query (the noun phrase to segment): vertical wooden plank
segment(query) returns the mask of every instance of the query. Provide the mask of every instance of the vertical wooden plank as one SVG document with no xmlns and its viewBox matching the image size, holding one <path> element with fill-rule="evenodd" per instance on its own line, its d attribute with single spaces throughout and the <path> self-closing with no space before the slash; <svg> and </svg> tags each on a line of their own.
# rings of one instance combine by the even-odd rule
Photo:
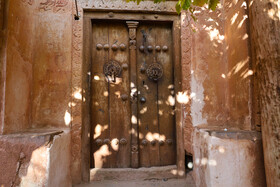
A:
<svg viewBox="0 0 280 187">
<path fill-rule="evenodd" d="M 176 150 L 175 127 L 175 95 L 173 78 L 174 76 L 173 72 L 172 45 L 172 41 L 171 24 L 163 23 L 165 24 L 157 24 L 157 28 L 156 45 L 160 47 L 160 51 L 156 52 L 157 58 L 157 62 L 161 64 L 163 68 L 163 74 L 162 78 L 158 82 L 158 105 L 159 127 L 160 141 L 161 143 L 159 147 L 160 153 L 161 165 L 167 165 L 176 164 Z M 168 47 L 166 51 L 162 48 Z"/>
<path fill-rule="evenodd" d="M 148 64 L 147 63 L 148 57 L 147 59 L 146 53 L 148 53 L 147 49 L 146 51 L 147 45 L 147 27 L 144 25 L 140 25 L 140 26 L 137 31 L 137 71 L 138 75 L 137 82 L 139 93 L 139 97 L 145 97 L 147 101 L 148 98 L 146 91 L 150 89 L 149 85 L 148 87 L 149 82 L 148 82 L 144 71 L 141 71 L 141 68 L 146 68 Z M 146 136 L 148 135 L 149 131 L 148 123 L 149 123 L 148 119 L 145 116 L 148 111 L 148 104 L 146 103 L 142 103 L 138 102 L 138 108 L 139 112 L 138 117 L 139 117 L 138 121 L 139 129 L 139 161 L 140 167 L 149 167 L 150 165 L 150 157 L 149 150 L 150 145 L 149 141 Z M 143 47 L 144 45 L 145 49 L 146 50 L 140 51 L 140 49 L 141 45 Z"/>
<path fill-rule="evenodd" d="M 155 57 L 155 49 L 154 51 L 155 43 L 155 37 L 157 34 L 154 28 L 154 24 L 145 24 L 138 29 L 138 35 L 137 39 L 139 43 L 138 45 L 137 56 L 138 56 L 137 61 L 138 85 L 138 105 L 139 123 L 140 157 L 140 162 L 142 167 L 158 166 L 160 165 L 159 148 L 158 140 L 159 140 L 157 106 L 157 83 L 152 80 L 149 80 L 144 70 L 141 74 L 141 68 L 146 69 L 150 64 L 154 63 Z M 147 145 L 142 145 L 145 140 L 149 141 Z M 144 52 L 139 50 L 141 46 L 144 46 Z M 153 47 L 152 51 L 147 50 L 149 46 Z M 146 100 L 145 103 L 141 102 L 141 98 Z"/>
<path fill-rule="evenodd" d="M 91 166 L 97 168 L 106 168 L 110 167 L 109 158 L 110 152 L 110 148 L 108 144 L 104 144 L 104 139 L 109 139 L 109 111 L 108 94 L 109 96 L 108 88 L 108 84 L 104 75 L 103 70 L 103 66 L 108 60 L 108 50 L 105 50 L 103 46 L 108 43 L 108 28 L 107 24 L 94 23 L 92 29 L 93 30 L 92 37 L 92 65 L 91 74 L 92 72 L 91 81 L 92 85 L 91 92 L 91 110 L 92 140 L 92 150 L 93 160 Z M 102 49 L 97 49 L 97 45 L 102 45 Z M 99 141 L 101 145 L 98 145 Z"/>
<path fill-rule="evenodd" d="M 130 137 L 129 133 L 130 129 L 130 103 L 128 95 L 129 95 L 129 72 L 128 67 L 123 69 L 120 77 L 116 77 L 115 82 L 111 81 L 109 85 L 110 124 L 111 151 L 110 167 L 115 168 L 130 167 Z M 113 60 L 119 63 L 121 67 L 128 66 L 129 59 L 128 52 L 128 32 L 125 23 L 115 23 L 109 25 L 109 44 L 111 47 L 109 54 L 109 60 Z M 113 50 L 113 45 L 118 48 Z"/>
<path fill-rule="evenodd" d="M 82 69 L 83 73 L 81 74 L 85 75 L 82 77 L 84 85 L 83 83 L 83 90 L 86 90 L 83 94 L 83 98 L 87 102 L 82 102 L 82 111 L 83 115 L 82 120 L 83 125 L 82 126 L 82 150 L 81 148 L 82 153 L 81 156 L 82 160 L 81 164 L 82 172 L 82 180 L 88 182 L 89 180 L 89 171 L 91 164 L 92 160 L 91 153 L 91 140 L 88 134 L 91 133 L 90 113 L 89 113 L 91 106 L 90 97 L 90 89 L 91 85 L 90 76 L 87 72 L 91 72 L 91 61 L 92 56 L 91 52 L 92 38 L 92 24 L 90 18 L 86 18 L 82 21 L 84 21 L 84 30 L 85 32 L 83 36 L 83 40 L 85 48 L 84 47 L 83 56 L 83 63 L 84 65 Z"/>
<path fill-rule="evenodd" d="M 180 21 L 181 20 L 177 19 L 173 21 L 172 31 L 173 41 L 173 48 L 174 72 L 175 76 L 174 77 L 175 93 L 177 94 L 182 91 L 182 80 L 181 55 L 181 51 L 180 28 Z M 176 121 L 176 147 L 177 161 L 178 177 L 184 177 L 185 175 L 185 155 L 183 137 L 183 114 L 182 103 L 178 103 L 176 99 L 175 105 L 176 117 L 175 115 Z"/>
<path fill-rule="evenodd" d="M 130 86 L 131 106 L 131 165 L 134 169 L 135 168 L 139 167 L 139 161 L 138 140 L 138 118 L 137 97 L 137 74 L 136 43 L 136 29 L 138 25 L 138 22 L 132 21 L 126 21 L 127 25 L 129 29 L 129 40 L 130 38 L 129 45 L 129 50 L 130 70 Z"/>
</svg>

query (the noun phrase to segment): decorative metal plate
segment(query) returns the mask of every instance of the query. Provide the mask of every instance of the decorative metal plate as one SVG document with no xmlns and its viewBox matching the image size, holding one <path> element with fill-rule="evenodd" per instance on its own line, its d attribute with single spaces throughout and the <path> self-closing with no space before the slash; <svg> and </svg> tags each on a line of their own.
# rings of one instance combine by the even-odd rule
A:
<svg viewBox="0 0 280 187">
<path fill-rule="evenodd" d="M 121 68 L 120 64 L 116 61 L 112 60 L 111 59 L 108 63 L 104 64 L 103 69 L 105 76 L 108 77 L 113 78 L 111 79 L 115 80 L 115 77 L 120 77 L 122 68 Z"/>
<path fill-rule="evenodd" d="M 158 63 L 153 63 L 149 65 L 146 71 L 146 73 L 149 79 L 154 81 L 158 81 L 163 75 L 163 70 L 162 65 L 161 65 Z"/>
<path fill-rule="evenodd" d="M 138 151 L 138 146 L 134 145 L 132 145 L 131 150 L 133 153 L 139 152 Z"/>
</svg>

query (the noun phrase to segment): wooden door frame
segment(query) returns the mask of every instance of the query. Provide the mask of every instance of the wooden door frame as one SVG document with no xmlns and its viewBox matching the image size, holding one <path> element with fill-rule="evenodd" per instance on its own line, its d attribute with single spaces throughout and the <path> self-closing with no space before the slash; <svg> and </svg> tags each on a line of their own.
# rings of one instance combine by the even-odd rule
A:
<svg viewBox="0 0 280 187">
<path fill-rule="evenodd" d="M 91 79 L 90 75 L 91 69 L 91 64 L 92 38 L 92 20 L 107 20 L 140 21 L 167 22 L 172 23 L 173 52 L 174 74 L 174 79 L 175 93 L 182 92 L 182 80 L 181 49 L 181 42 L 180 37 L 181 31 L 180 16 L 177 14 L 172 12 L 156 11 L 118 10 L 98 9 L 99 10 L 84 9 L 83 20 L 83 44 L 82 79 L 83 100 L 82 105 L 82 148 L 81 152 L 82 156 L 81 162 L 82 172 L 82 179 L 89 181 L 90 171 L 90 131 L 90 95 Z M 176 153 L 177 177 L 185 177 L 185 153 L 184 149 L 183 126 L 183 105 L 176 100 L 175 106 L 176 136 Z"/>
</svg>

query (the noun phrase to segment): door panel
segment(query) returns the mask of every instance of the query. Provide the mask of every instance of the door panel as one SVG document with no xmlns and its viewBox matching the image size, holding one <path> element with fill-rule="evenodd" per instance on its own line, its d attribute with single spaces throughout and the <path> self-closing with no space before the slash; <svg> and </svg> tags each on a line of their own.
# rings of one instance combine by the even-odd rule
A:
<svg viewBox="0 0 280 187">
<path fill-rule="evenodd" d="M 148 51 L 148 46 L 154 47 L 156 34 L 154 24 L 144 24 L 139 26 L 137 30 L 137 42 L 138 46 L 137 55 L 138 91 L 139 89 L 138 102 L 138 123 L 139 127 L 140 159 L 140 166 L 146 167 L 153 166 L 159 166 L 160 164 L 159 147 L 155 140 L 152 144 L 151 141 L 158 139 L 158 133 L 157 96 L 157 84 L 154 82 L 149 80 L 146 74 L 146 70 L 149 65 L 153 62 L 155 57 L 153 51 Z M 144 47 L 144 51 L 140 51 L 140 47 Z M 145 103 L 140 101 L 144 98 L 146 100 Z"/>
<path fill-rule="evenodd" d="M 109 93 L 110 127 L 111 150 L 110 161 L 110 167 L 113 168 L 129 167 L 130 163 L 130 138 L 129 134 L 130 126 L 130 103 L 128 99 L 124 100 L 121 98 L 129 95 L 129 73 L 128 69 L 123 69 L 120 77 L 117 77 L 115 83 L 110 82 L 109 87 Z M 115 60 L 119 63 L 121 67 L 125 64 L 128 65 L 129 60 L 128 49 L 127 50 L 128 42 L 128 32 L 126 26 L 123 24 L 114 24 L 109 25 L 109 45 L 118 48 L 109 50 L 109 59 Z M 125 46 L 125 48 L 120 49 L 120 46 Z M 127 143 L 120 142 L 121 140 Z"/>
<path fill-rule="evenodd" d="M 104 65 L 108 64 L 112 59 L 121 67 L 128 62 L 128 32 L 124 24 L 114 23 L 109 24 L 105 23 L 95 23 L 93 26 L 93 43 L 92 74 L 92 95 L 91 100 L 92 112 L 91 119 L 93 140 L 92 143 L 92 152 L 93 158 L 91 162 L 91 166 L 97 168 L 105 168 L 130 167 L 130 137 L 129 133 L 130 127 L 130 107 L 129 98 L 123 99 L 125 95 L 129 95 L 129 73 L 128 69 L 122 70 L 119 77 L 106 77 L 104 73 Z"/>
<path fill-rule="evenodd" d="M 156 28 L 157 35 L 156 38 L 156 45 L 160 46 L 161 48 L 160 52 L 157 52 L 156 54 L 158 62 L 160 62 L 163 67 L 164 76 L 158 81 L 158 110 L 159 122 L 160 146 L 160 151 L 161 165 L 166 165 L 175 164 L 176 157 L 175 134 L 175 126 L 174 128 L 175 120 L 175 111 L 174 113 L 175 105 L 175 94 L 174 87 L 173 83 L 174 83 L 173 79 L 174 75 L 173 76 L 172 49 L 172 35 L 170 25 L 161 25 Z M 166 46 L 168 50 L 163 51 L 164 46 Z"/>
<path fill-rule="evenodd" d="M 140 166 L 146 167 L 155 166 L 175 164 L 175 138 L 174 117 L 174 113 L 173 111 L 175 103 L 174 97 L 171 94 L 171 90 L 168 88 L 173 88 L 172 53 L 172 39 L 171 26 L 167 24 L 146 24 L 140 25 L 137 31 L 137 35 L 138 51 L 137 55 L 138 88 L 139 92 L 138 101 L 138 116 L 139 132 L 140 154 Z M 163 70 L 163 75 L 158 81 L 150 80 L 147 75 L 147 68 L 154 63 L 157 63 L 161 65 Z M 170 49 L 166 51 L 161 50 L 165 46 Z M 145 103 L 141 102 L 141 98 L 145 98 Z"/>
<path fill-rule="evenodd" d="M 92 56 L 94 57 L 92 61 L 92 68 L 91 85 L 92 83 L 91 92 L 91 131 L 92 138 L 91 149 L 92 153 L 90 154 L 94 156 L 94 160 L 91 160 L 91 167 L 101 168 L 105 168 L 110 167 L 109 159 L 108 155 L 110 151 L 110 146 L 106 144 L 103 144 L 104 140 L 108 138 L 110 133 L 109 128 L 109 111 L 108 92 L 109 94 L 108 84 L 105 77 L 103 73 L 103 65 L 109 60 L 109 55 L 107 51 L 103 50 L 98 50 L 94 47 L 98 44 L 108 44 L 108 34 L 103 34 L 108 32 L 108 26 L 99 24 L 93 24 L 93 41 L 92 46 L 94 46 L 92 52 Z M 97 142 L 102 141 L 103 142 Z"/>
<path fill-rule="evenodd" d="M 165 23 L 140 23 L 136 30 L 136 69 L 130 68 L 130 56 L 133 50 L 129 48 L 129 32 L 128 27 L 125 22 L 105 22 L 94 22 L 93 27 L 91 83 L 91 141 L 91 167 L 100 168 L 119 168 L 132 166 L 131 147 L 132 136 L 135 136 L 131 123 L 131 119 L 137 119 L 138 131 L 138 150 L 139 167 L 146 167 L 170 165 L 176 163 L 176 153 L 174 109 L 175 101 L 174 97 L 172 51 L 172 25 Z M 131 96 L 131 76 L 136 76 L 137 95 Z M 131 116 L 131 101 L 137 97 L 137 116 Z M 162 74 L 160 79 L 156 81 L 147 74 L 155 76 L 155 77 Z M 121 73 L 114 73 L 121 69 Z"/>
</svg>

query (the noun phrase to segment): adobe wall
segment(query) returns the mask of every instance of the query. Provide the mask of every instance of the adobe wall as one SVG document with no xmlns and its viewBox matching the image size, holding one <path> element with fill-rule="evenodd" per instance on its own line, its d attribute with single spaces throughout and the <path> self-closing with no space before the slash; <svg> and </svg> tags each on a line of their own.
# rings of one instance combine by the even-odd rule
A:
<svg viewBox="0 0 280 187">
<path fill-rule="evenodd" d="M 192 23 L 196 32 L 192 34 L 191 83 L 191 91 L 190 96 L 192 101 L 192 105 L 191 109 L 193 126 L 209 126 L 213 128 L 224 128 L 251 129 L 249 110 L 249 79 L 248 70 L 250 57 L 248 51 L 248 37 L 247 24 L 246 3 L 243 1 L 226 1 L 221 1 L 221 6 L 218 6 L 215 12 L 209 11 L 202 8 L 196 11 L 197 21 Z"/>
<path fill-rule="evenodd" d="M 32 92 L 33 96 L 32 101 L 32 127 L 45 126 L 50 126 L 63 127 L 70 125 L 70 120 L 64 119 L 70 116 L 71 110 L 71 61 L 72 39 L 72 17 L 71 15 L 72 1 L 64 0 L 62 1 L 55 1 L 54 3 L 49 1 L 33 1 L 32 7 L 36 16 L 35 23 L 36 31 L 34 35 L 34 48 L 33 53 L 34 57 L 33 76 L 33 88 Z"/>
<path fill-rule="evenodd" d="M 1 71 L 6 73 L 5 79 L 1 79 L 1 88 L 5 87 L 5 94 L 2 95 L 5 112 L 2 119 L 2 133 L 17 132 L 32 127 L 54 126 L 59 127 L 63 127 L 70 124 L 70 120 L 65 121 L 65 117 L 70 116 L 71 100 L 71 67 L 72 25 L 72 18 L 71 14 L 72 2 L 64 1 L 60 1 L 54 4 L 42 1 L 24 0 L 18 1 L 10 0 L 6 2 L 7 10 L 7 23 L 5 27 L 5 31 L 6 37 L 2 37 L 7 41 L 1 41 L 1 46 L 5 46 L 4 48 L 5 52 L 2 58 Z M 2 15 L 1 17 L 1 24 L 3 24 Z M 0 111 L 4 114 L 4 109 Z M 4 4 L 3 0 L 0 2 Z"/>
<path fill-rule="evenodd" d="M 25 132 L 6 135 L 0 135 L 0 158 L 1 156 L 0 164 L 1 168 L 0 173 L 0 186 L 20 186 L 24 187 L 35 186 L 42 186 L 55 187 L 53 186 L 67 187 L 71 187 L 70 164 L 70 134 L 68 129 L 37 129 L 35 130 L 30 130 Z"/>
<path fill-rule="evenodd" d="M 280 122 L 280 65 L 280 13 L 280 6 L 279 2 L 266 0 L 262 1 L 257 1 L 249 0 L 250 5 L 249 12 L 252 53 L 254 58 L 253 69 L 255 73 L 254 80 L 254 92 L 255 90 L 254 99 L 254 112 L 256 121 L 262 130 L 264 155 L 265 167 L 268 187 L 276 186 L 280 186 L 280 164 L 279 160 L 280 156 L 280 140 L 279 136 Z"/>
<path fill-rule="evenodd" d="M 236 0 L 232 1 L 228 0 L 225 0 L 224 4 L 225 26 L 225 36 L 226 44 L 225 48 L 227 55 L 227 66 L 226 77 L 228 80 L 228 90 L 227 99 L 229 114 L 227 122 L 230 127 L 234 127 L 238 129 L 244 130 L 248 130 L 255 129 L 255 124 L 252 123 L 252 112 L 251 105 L 252 107 L 251 86 L 251 80 L 254 73 L 252 69 L 252 63 L 250 51 L 249 38 L 249 29 L 248 8 L 249 6 L 246 1 L 240 1 Z"/>
<path fill-rule="evenodd" d="M 82 127 L 82 75 L 83 31 L 83 8 L 127 9 L 144 10 L 146 6 L 153 7 L 153 10 L 164 10 L 164 3 L 154 5 L 153 2 L 142 2 L 139 6 L 119 0 L 113 2 L 104 0 L 89 1 L 87 0 L 79 1 L 79 8 L 80 20 L 74 21 L 73 16 L 75 10 L 74 1 L 69 0 L 53 1 L 39 0 L 10 0 L 7 8 L 8 14 L 6 27 L 0 27 L 3 38 L 0 42 L 1 63 L 0 91 L 7 93 L 0 96 L 0 105 L 2 101 L 1 114 L 0 133 L 7 133 L 19 131 L 29 128 L 46 127 L 71 127 L 72 171 L 72 178 L 75 184 L 82 180 Z M 200 8 L 195 12 L 196 22 L 186 13 L 181 14 L 181 29 L 183 92 L 177 93 L 183 106 L 185 149 L 188 153 L 193 153 L 192 137 L 194 128 L 198 127 L 202 128 L 248 130 L 252 128 L 250 116 L 250 56 L 248 50 L 248 38 L 246 4 L 242 1 L 223 0 L 215 12 L 210 11 L 204 8 Z M 0 13 L 3 14 L 3 7 L 1 6 Z M 1 5 L 5 2 L 1 0 Z M 0 23 L 4 23 L 1 18 Z"/>
<path fill-rule="evenodd" d="M 252 131 L 228 131 L 230 132 L 211 130 L 199 129 L 195 129 L 194 134 L 194 170 L 193 170 L 195 178 L 196 186 L 203 187 L 234 187 L 238 186 L 247 187 L 265 187 L 266 185 L 262 149 L 262 141 L 260 132 Z"/>
<path fill-rule="evenodd" d="M 186 48 L 186 46 L 191 45 L 191 49 L 190 58 L 188 58 L 189 52 L 183 50 L 182 57 L 183 57 L 182 64 L 188 62 L 190 66 L 184 66 L 182 71 L 185 76 L 183 84 L 184 90 L 187 94 L 190 100 L 186 105 L 185 114 L 185 148 L 188 153 L 193 153 L 192 146 L 192 138 L 193 128 L 197 127 L 202 128 L 221 129 L 250 130 L 254 128 L 251 122 L 251 101 L 250 97 L 251 91 L 250 84 L 252 72 L 250 68 L 250 60 L 248 37 L 249 37 L 248 24 L 247 5 L 245 1 L 233 1 L 225 0 L 217 7 L 216 11 L 210 11 L 204 8 L 199 8 L 193 13 L 198 21 L 194 21 L 190 18 L 181 24 L 188 27 L 182 27 L 182 35 L 184 39 L 187 32 L 190 33 L 185 41 L 182 40 L 182 49 Z M 190 26 L 195 32 L 189 31 Z"/>
<path fill-rule="evenodd" d="M 15 1 L 11 0 L 12 1 L 3 1 L 0 3 L 5 4 L 6 13 L 3 21 L 6 21 L 3 28 L 5 36 L 3 45 L 5 52 L 2 57 L 2 73 L 5 75 L 1 81 L 2 95 L 2 107 L 1 133 L 6 133 L 18 131 L 30 127 L 31 98 L 32 82 L 32 34 L 34 31 L 34 24 L 32 10 L 26 8 L 24 3 L 19 4 Z"/>
</svg>

